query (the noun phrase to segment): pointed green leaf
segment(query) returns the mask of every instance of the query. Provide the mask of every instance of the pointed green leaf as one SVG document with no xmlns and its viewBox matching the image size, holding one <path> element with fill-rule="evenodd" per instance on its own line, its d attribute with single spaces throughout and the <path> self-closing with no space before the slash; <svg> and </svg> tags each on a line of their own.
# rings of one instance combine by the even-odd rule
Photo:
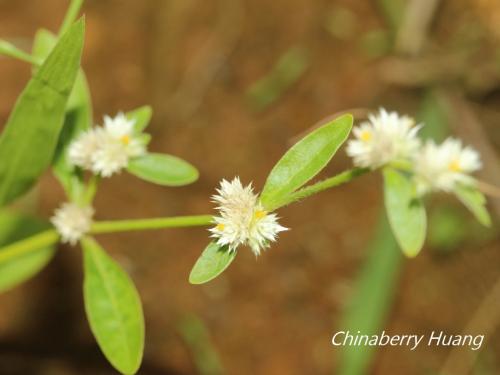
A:
<svg viewBox="0 0 500 375">
<path fill-rule="evenodd" d="M 421 200 L 416 197 L 414 185 L 409 178 L 391 168 L 385 168 L 383 172 L 384 176 L 384 187 L 385 205 L 390 224 L 397 241 L 405 255 L 409 257 L 414 257 L 419 253 L 424 243 L 426 234 L 426 216 L 425 209 Z"/>
<path fill-rule="evenodd" d="M 148 125 L 151 119 L 152 115 L 152 108 L 149 106 L 143 106 L 131 111 L 126 113 L 126 117 L 130 120 L 134 120 L 135 122 L 134 126 L 134 130 L 138 133 L 142 132 Z"/>
<path fill-rule="evenodd" d="M 491 226 L 491 220 L 490 216 L 486 207 L 486 200 L 484 196 L 480 191 L 473 187 L 465 186 L 460 185 L 455 188 L 455 194 L 460 201 L 465 205 L 481 224 L 488 227 Z"/>
<path fill-rule="evenodd" d="M 81 241 L 84 253 L 84 298 L 86 314 L 92 331 L 102 351 L 110 363 L 119 371 L 124 374 L 135 374 L 139 368 L 143 355 L 145 330 L 143 313 L 140 299 L 137 291 L 132 281 L 127 274 L 99 245 L 94 239 L 86 237 Z"/>
<path fill-rule="evenodd" d="M 165 186 L 181 186 L 189 184 L 197 180 L 199 175 L 195 167 L 183 160 L 174 156 L 165 154 L 149 153 L 145 155 L 131 160 L 128 167 L 128 172 L 146 181 Z"/>
<path fill-rule="evenodd" d="M 78 200 L 78 196 L 83 190 L 83 184 L 81 176 L 78 175 L 77 168 L 69 163 L 67 156 L 67 149 L 71 141 L 79 134 L 90 127 L 92 124 L 92 106 L 90 92 L 85 74 L 82 69 L 80 69 L 66 107 L 66 113 L 64 123 L 54 157 L 53 164 L 53 170 L 55 175 L 62 185 L 67 195 L 74 200 Z M 57 36 L 47 30 L 41 29 L 36 34 L 33 46 L 33 55 L 38 59 L 42 61 L 46 58 L 57 42 Z"/>
<path fill-rule="evenodd" d="M 17 101 L 0 138 L 0 193 L 0 207 L 10 202 L 27 191 L 50 164 L 52 160 L 63 123 L 66 104 L 75 81 L 79 66 L 84 36 L 84 23 L 81 19 L 63 36 L 49 56 L 32 78 Z"/>
<path fill-rule="evenodd" d="M 44 230 L 50 227 L 49 224 L 33 218 L 3 211 L 0 216 L 0 292 L 6 291 L 31 278 L 47 265 L 55 253 L 55 246 L 37 243 L 37 240 L 32 242 L 23 249 L 13 249 L 8 246 L 16 242 L 39 233 Z M 55 243 L 58 237 L 55 232 L 49 235 Z"/>
<path fill-rule="evenodd" d="M 205 249 L 195 264 L 189 276 L 189 282 L 192 284 L 202 284 L 212 280 L 222 273 L 232 262 L 236 256 L 236 251 L 229 251 L 227 247 L 222 247 L 212 241 Z"/>
<path fill-rule="evenodd" d="M 53 162 L 53 170 L 55 175 L 59 180 L 68 196 L 75 200 L 78 200 L 78 195 L 83 189 L 83 182 L 77 168 L 69 162 L 68 155 L 68 148 L 71 142 L 81 133 L 90 128 L 92 121 L 92 107 L 90 93 L 85 75 L 81 69 L 80 69 L 67 105 L 66 114 L 63 127 L 56 150 Z"/>
<path fill-rule="evenodd" d="M 302 186 L 316 175 L 325 167 L 348 136 L 352 127 L 353 119 L 352 115 L 343 115 L 313 131 L 288 150 L 285 154 L 278 162 L 269 174 L 261 195 L 261 201 L 264 206 L 273 206 L 273 204 Z"/>
</svg>

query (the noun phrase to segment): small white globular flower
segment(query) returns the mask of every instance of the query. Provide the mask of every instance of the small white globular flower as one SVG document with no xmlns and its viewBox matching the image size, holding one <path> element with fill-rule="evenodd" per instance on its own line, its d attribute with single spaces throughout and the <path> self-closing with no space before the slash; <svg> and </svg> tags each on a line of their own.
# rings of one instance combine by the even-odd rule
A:
<svg viewBox="0 0 500 375">
<path fill-rule="evenodd" d="M 92 169 L 94 161 L 94 156 L 101 146 L 103 140 L 106 135 L 102 128 L 94 128 L 84 132 L 74 141 L 70 144 L 68 153 L 70 162 L 74 165 L 88 170 Z"/>
<path fill-rule="evenodd" d="M 76 139 L 69 147 L 69 158 L 71 163 L 75 165 L 91 171 L 104 177 L 109 177 L 127 167 L 130 159 L 143 155 L 146 151 L 144 143 L 140 138 L 140 134 L 136 134 L 134 130 L 135 121 L 127 119 L 124 113 L 119 112 L 116 117 L 112 118 L 108 116 L 104 116 L 104 125 L 101 127 L 95 127 L 85 132 Z"/>
<path fill-rule="evenodd" d="M 373 114 L 369 115 L 369 121 L 362 122 L 359 126 L 353 128 L 355 139 L 348 142 L 347 152 L 348 156 L 352 157 L 355 165 L 359 167 L 375 169 L 394 161 L 403 160 L 407 160 L 418 148 L 420 144 L 417 134 L 421 126 L 416 124 L 413 118 L 406 116 L 401 116 L 396 112 L 388 112 L 382 108 L 378 114 Z"/>
<path fill-rule="evenodd" d="M 56 209 L 52 218 L 51 217 L 51 222 L 55 227 L 60 236 L 63 243 L 68 243 L 72 245 L 75 245 L 83 235 L 90 231 L 92 223 L 92 218 L 94 214 L 94 210 L 91 206 L 82 207 L 74 203 L 65 202 L 60 208 Z"/>
<path fill-rule="evenodd" d="M 414 157 L 414 167 L 415 179 L 418 193 L 423 194 L 430 191 L 441 190 L 447 192 L 453 191 L 457 184 L 472 185 L 475 183 L 475 179 L 470 174 L 480 169 L 482 165 L 479 153 L 470 146 L 463 146 L 460 140 L 452 138 L 447 138 L 441 145 L 437 145 L 434 141 L 430 140 L 425 143 L 418 154 Z"/>
<path fill-rule="evenodd" d="M 110 138 L 120 142 L 118 143 L 123 147 L 123 151 L 129 158 L 141 156 L 145 153 L 144 143 L 134 133 L 135 120 L 129 120 L 123 112 L 119 112 L 114 118 L 108 116 L 104 116 L 104 128 Z"/>
<path fill-rule="evenodd" d="M 235 251 L 239 245 L 248 245 L 257 257 L 261 251 L 269 246 L 270 242 L 276 241 L 278 232 L 289 230 L 279 224 L 276 214 L 267 212 L 259 201 L 258 196 L 254 193 L 251 183 L 244 188 L 238 176 L 230 182 L 223 179 L 217 192 L 218 194 L 212 197 L 213 201 L 218 204 L 217 208 L 220 216 L 215 216 L 214 219 L 216 226 L 210 229 L 211 237 L 216 238 L 219 246 L 228 246 L 230 251 Z"/>
<path fill-rule="evenodd" d="M 109 177 L 127 167 L 129 159 L 143 155 L 146 151 L 143 142 L 134 133 L 134 127 L 135 121 L 127 119 L 124 113 L 120 112 L 116 117 L 112 118 L 108 116 L 104 116 L 104 124 L 103 128 L 105 135 L 100 141 L 100 145 L 92 157 L 93 162 L 91 169 L 94 173 L 98 174 L 104 177 Z"/>
</svg>

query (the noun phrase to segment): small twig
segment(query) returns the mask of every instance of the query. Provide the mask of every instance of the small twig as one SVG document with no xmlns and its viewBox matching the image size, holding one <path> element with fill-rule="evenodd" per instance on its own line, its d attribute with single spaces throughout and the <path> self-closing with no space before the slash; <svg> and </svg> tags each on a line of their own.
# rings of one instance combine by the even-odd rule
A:
<svg viewBox="0 0 500 375">
<path fill-rule="evenodd" d="M 479 179 L 476 183 L 479 190 L 485 194 L 493 198 L 499 198 L 500 200 L 500 187 L 490 184 L 480 180 Z"/>
<path fill-rule="evenodd" d="M 379 73 L 383 81 L 389 84 L 406 87 L 425 87 L 437 83 L 454 81 L 466 75 L 468 67 L 468 57 L 467 53 L 461 51 L 459 52 L 434 54 L 431 56 L 424 56 L 415 58 L 389 57 L 382 60 L 378 67 Z"/>
<path fill-rule="evenodd" d="M 187 67 L 182 80 L 179 85 L 178 89 L 173 94 L 171 98 L 170 108 L 176 108 L 180 116 L 185 119 L 190 117 L 198 108 L 202 102 L 208 88 L 216 75 L 234 49 L 242 31 L 243 17 L 243 6 L 239 0 L 219 0 L 219 18 L 214 32 L 209 37 L 193 58 L 191 63 Z"/>
<path fill-rule="evenodd" d="M 410 0 L 406 8 L 403 20 L 400 26 L 396 38 L 396 44 L 395 48 L 397 52 L 406 54 L 415 55 L 421 51 L 425 43 L 430 26 L 439 4 L 440 0 Z"/>
</svg>

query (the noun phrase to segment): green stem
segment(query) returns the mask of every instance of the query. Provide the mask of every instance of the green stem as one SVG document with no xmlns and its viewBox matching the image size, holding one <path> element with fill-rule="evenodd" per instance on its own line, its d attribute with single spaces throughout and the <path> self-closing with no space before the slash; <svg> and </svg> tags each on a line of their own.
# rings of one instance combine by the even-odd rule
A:
<svg viewBox="0 0 500 375">
<path fill-rule="evenodd" d="M 274 207 L 268 208 L 271 211 L 275 210 L 281 207 L 316 194 L 330 188 L 338 186 L 351 181 L 356 178 L 370 171 L 368 168 L 355 168 L 350 170 L 345 171 L 339 174 L 298 190 L 285 197 L 282 201 L 277 203 Z"/>
<path fill-rule="evenodd" d="M 97 234 L 140 230 L 170 228 L 204 226 L 210 226 L 213 222 L 213 217 L 210 215 L 197 215 L 195 216 L 184 216 L 148 219 L 106 221 L 96 222 L 92 225 L 90 234 Z M 6 246 L 0 249 L 0 264 L 13 258 L 18 257 L 45 247 L 56 244 L 59 240 L 59 236 L 55 229 L 51 229 Z"/>
<path fill-rule="evenodd" d="M 62 36 L 69 28 L 75 21 L 77 17 L 83 3 L 83 0 L 71 0 L 70 4 L 66 13 L 63 21 L 59 31 L 59 36 Z"/>
<path fill-rule="evenodd" d="M 0 55 L 4 55 L 13 58 L 35 65 L 39 65 L 40 63 L 38 60 L 26 52 L 18 48 L 14 45 L 4 40 L 0 40 Z"/>
<path fill-rule="evenodd" d="M 45 231 L 28 238 L 3 247 L 0 252 L 0 263 L 7 261 L 12 258 L 15 258 L 36 250 L 49 246 L 54 245 L 59 240 L 59 236 L 53 228 L 49 230 Z"/>
<path fill-rule="evenodd" d="M 88 184 L 84 193 L 83 200 L 83 204 L 84 206 L 91 205 L 97 191 L 98 184 L 101 178 L 97 175 L 92 175 L 89 180 Z"/>
<path fill-rule="evenodd" d="M 208 226 L 213 223 L 213 217 L 210 215 L 198 215 L 194 216 L 184 216 L 160 218 L 129 220 L 105 221 L 95 222 L 92 226 L 91 233 L 95 234 L 117 232 L 132 231 L 152 229 L 172 228 L 183 227 Z"/>
</svg>

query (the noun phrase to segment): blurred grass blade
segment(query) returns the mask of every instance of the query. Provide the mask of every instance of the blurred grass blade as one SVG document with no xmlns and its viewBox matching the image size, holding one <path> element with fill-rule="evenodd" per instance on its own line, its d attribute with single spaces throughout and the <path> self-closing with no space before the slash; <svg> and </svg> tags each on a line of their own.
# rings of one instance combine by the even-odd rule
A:
<svg viewBox="0 0 500 375">
<path fill-rule="evenodd" d="M 128 172 L 146 181 L 165 186 L 181 186 L 189 184 L 197 180 L 199 175 L 197 169 L 187 162 L 177 157 L 165 154 L 149 153 L 145 155 L 131 160 L 127 169 Z"/>
<path fill-rule="evenodd" d="M 21 60 L 27 62 L 31 64 L 37 64 L 38 62 L 35 58 L 26 52 L 18 48 L 10 42 L 0 39 L 0 55 L 3 55 Z"/>
<path fill-rule="evenodd" d="M 385 217 L 381 219 L 374 239 L 368 250 L 368 258 L 356 282 L 353 296 L 348 306 L 344 312 L 340 327 L 337 331 L 341 330 L 355 332 L 359 331 L 364 335 L 379 334 L 383 328 L 389 312 L 391 308 L 398 282 L 398 277 L 403 259 Z M 369 369 L 376 349 L 370 346 L 345 346 L 339 347 L 341 351 L 336 375 L 365 375 L 369 373 Z"/>
<path fill-rule="evenodd" d="M 401 25 L 403 20 L 408 0 L 377 0 L 378 5 L 381 11 L 392 31 L 396 33 Z"/>
<path fill-rule="evenodd" d="M 438 251 L 443 254 L 448 253 L 455 250 L 469 238 L 472 232 L 477 232 L 477 225 L 469 225 L 477 223 L 470 223 L 465 216 L 464 212 L 453 205 L 443 204 L 433 208 L 430 212 L 429 219 L 428 245 L 432 249 Z"/>
<path fill-rule="evenodd" d="M 400 246 L 406 256 L 413 257 L 419 253 L 425 241 L 427 224 L 425 209 L 421 200 L 416 197 L 414 185 L 409 178 L 395 170 L 390 168 L 384 168 L 384 190 L 385 206 L 391 227 Z"/>
<path fill-rule="evenodd" d="M 21 240 L 41 232 L 51 226 L 49 224 L 33 218 L 12 213 L 3 210 L 0 214 L 0 292 L 4 292 L 31 278 L 47 265 L 55 253 L 55 245 L 37 247 L 24 252 L 12 251 L 7 246 Z M 52 235 L 57 239 L 57 233 Z"/>
<path fill-rule="evenodd" d="M 224 373 L 222 365 L 215 349 L 210 339 L 210 336 L 208 331 L 202 320 L 194 314 L 190 314 L 183 317 L 179 324 L 179 328 L 178 329 L 184 341 L 189 348 L 198 372 L 197 373 L 201 375 L 219 375 Z"/>
<path fill-rule="evenodd" d="M 252 108 L 257 111 L 263 110 L 273 103 L 303 75 L 309 64 L 309 57 L 307 51 L 299 47 L 295 47 L 290 49 L 281 57 L 268 75 L 255 82 L 247 91 L 246 95 L 249 103 Z"/>
<path fill-rule="evenodd" d="M 192 284 L 202 284 L 212 280 L 218 276 L 227 269 L 237 255 L 236 251 L 229 251 L 227 247 L 222 247 L 213 242 L 211 242 L 206 248 L 196 262 L 189 276 L 189 282 Z"/>
<path fill-rule="evenodd" d="M 274 167 L 270 173 L 267 179 L 261 195 L 261 200 L 264 207 L 271 207 L 291 193 L 302 186 L 316 175 L 325 167 L 348 136 L 352 127 L 353 121 L 352 115 L 343 115 L 333 120 L 310 133 L 290 148 Z"/>
<path fill-rule="evenodd" d="M 418 122 L 425 124 L 419 132 L 420 137 L 423 139 L 433 139 L 439 143 L 445 140 L 449 133 L 448 118 L 448 114 L 442 99 L 437 91 L 429 89 L 426 92 L 421 101 L 418 116 Z"/>
<path fill-rule="evenodd" d="M 393 41 L 390 32 L 384 29 L 375 29 L 369 31 L 365 33 L 359 38 L 358 45 L 361 52 L 368 58 L 372 59 L 381 57 L 387 55 L 391 52 Z"/>
<path fill-rule="evenodd" d="M 124 374 L 135 374 L 140 366 L 143 354 L 145 330 L 143 313 L 140 299 L 137 291 L 131 279 L 113 259 L 109 257 L 94 239 L 86 237 L 81 241 L 84 253 L 84 298 L 86 314 L 92 331 L 102 351 L 111 364 L 119 371 Z"/>
<path fill-rule="evenodd" d="M 149 106 L 143 106 L 131 111 L 126 113 L 126 117 L 130 120 L 135 120 L 134 128 L 135 132 L 140 133 L 148 126 L 152 116 L 152 108 Z"/>
<path fill-rule="evenodd" d="M 474 187 L 462 186 L 457 186 L 455 189 L 455 194 L 459 200 L 463 203 L 476 218 L 481 224 L 488 227 L 491 226 L 491 219 L 489 214 L 486 208 L 486 200 L 483 194 Z"/>
<path fill-rule="evenodd" d="M 66 105 L 79 68 L 84 36 L 84 21 L 80 20 L 63 36 L 52 52 L 31 80 L 17 101 L 0 139 L 0 206 L 7 204 L 27 191 L 50 164 L 54 153 L 63 123 Z"/>
</svg>

